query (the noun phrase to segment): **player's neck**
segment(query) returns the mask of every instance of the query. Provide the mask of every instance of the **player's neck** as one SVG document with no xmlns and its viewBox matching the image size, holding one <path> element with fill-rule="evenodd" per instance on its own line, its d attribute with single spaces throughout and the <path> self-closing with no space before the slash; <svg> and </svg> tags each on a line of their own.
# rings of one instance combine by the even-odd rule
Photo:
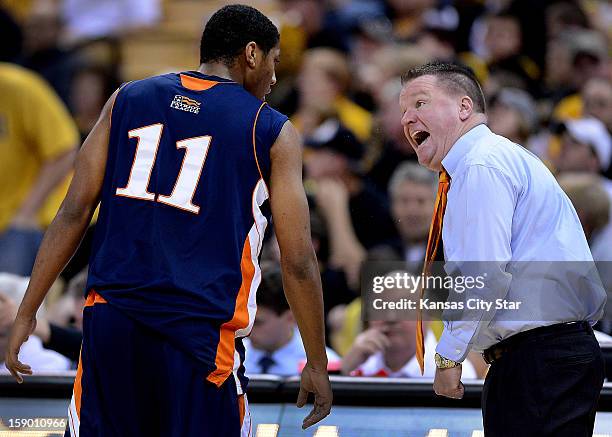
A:
<svg viewBox="0 0 612 437">
<path fill-rule="evenodd" d="M 228 68 L 225 64 L 216 62 L 214 63 L 204 63 L 199 65 L 198 71 L 206 75 L 215 76 L 234 81 L 241 84 L 243 83 L 243 77 L 236 73 L 235 69 Z"/>
</svg>

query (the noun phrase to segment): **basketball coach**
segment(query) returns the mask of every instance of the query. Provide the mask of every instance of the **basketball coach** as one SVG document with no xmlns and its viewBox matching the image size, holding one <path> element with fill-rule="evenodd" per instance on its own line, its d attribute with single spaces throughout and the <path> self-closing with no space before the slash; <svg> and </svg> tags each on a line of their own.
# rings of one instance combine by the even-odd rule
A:
<svg viewBox="0 0 612 437">
<path fill-rule="evenodd" d="M 443 333 L 437 346 L 434 390 L 439 396 L 462 398 L 461 363 L 472 349 L 481 353 L 490 365 L 483 389 L 483 422 L 486 436 L 533 436 L 578 437 L 592 435 L 598 398 L 605 377 L 602 354 L 591 327 L 601 317 L 606 298 L 605 291 L 597 287 L 576 287 L 570 275 L 557 271 L 573 263 L 592 263 L 592 257 L 575 210 L 553 176 L 539 159 L 521 146 L 491 132 L 486 125 L 485 99 L 478 81 L 470 70 L 453 64 L 433 63 L 412 69 L 403 76 L 400 104 L 405 135 L 416 153 L 420 164 L 440 174 L 440 181 L 428 244 L 425 267 L 426 273 L 436 254 L 437 246 L 443 241 L 445 266 L 469 261 L 495 262 L 498 267 L 498 280 L 490 281 L 488 292 L 496 298 L 511 298 L 515 301 L 536 302 L 546 309 L 546 317 L 539 318 L 529 313 L 533 307 L 522 307 L 510 315 L 510 310 L 499 309 L 487 319 L 445 320 Z M 533 270 L 539 262 L 552 262 L 553 266 L 531 283 L 539 286 L 517 286 L 515 270 Z M 417 354 L 423 357 L 422 330 L 417 329 Z"/>
</svg>

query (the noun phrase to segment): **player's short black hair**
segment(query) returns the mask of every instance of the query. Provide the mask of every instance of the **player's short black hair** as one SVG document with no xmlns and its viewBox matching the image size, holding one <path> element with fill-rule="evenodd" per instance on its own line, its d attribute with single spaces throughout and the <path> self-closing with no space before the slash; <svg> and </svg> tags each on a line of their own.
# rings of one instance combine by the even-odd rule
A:
<svg viewBox="0 0 612 437">
<path fill-rule="evenodd" d="M 259 307 L 271 310 L 279 316 L 285 313 L 290 308 L 285 296 L 282 280 L 282 276 L 280 270 L 276 268 L 273 268 L 262 274 L 262 280 L 257 292 L 257 303 Z"/>
<path fill-rule="evenodd" d="M 244 5 L 226 5 L 214 13 L 206 25 L 202 35 L 200 47 L 200 63 L 206 63 L 220 61 L 230 66 L 249 42 L 254 41 L 266 55 L 278 44 L 280 37 L 278 29 L 268 18 L 255 8 Z"/>
<path fill-rule="evenodd" d="M 467 67 L 457 64 L 437 62 L 432 62 L 411 69 L 402 75 L 402 85 L 420 76 L 431 75 L 436 77 L 439 82 L 453 92 L 464 94 L 470 97 L 474 103 L 474 109 L 476 112 L 485 113 L 486 109 L 485 97 L 481 87 L 473 71 Z"/>
</svg>

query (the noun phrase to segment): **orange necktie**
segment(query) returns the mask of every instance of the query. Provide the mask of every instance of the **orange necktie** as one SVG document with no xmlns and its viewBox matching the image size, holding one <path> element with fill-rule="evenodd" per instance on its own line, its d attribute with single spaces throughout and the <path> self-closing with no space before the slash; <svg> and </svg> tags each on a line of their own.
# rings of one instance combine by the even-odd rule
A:
<svg viewBox="0 0 612 437">
<path fill-rule="evenodd" d="M 450 184 L 450 177 L 446 171 L 442 170 L 439 174 L 439 183 L 432 220 L 430 227 L 423 270 L 423 278 L 425 279 L 429 275 L 432 264 L 435 258 L 441 237 L 443 218 L 447 201 L 447 195 Z M 417 315 L 416 346 L 416 356 L 421 370 L 421 374 L 424 375 L 424 356 L 425 350 L 423 329 L 422 312 L 419 305 Z M 425 289 L 423 283 L 420 290 L 420 299 L 424 297 Z"/>
</svg>

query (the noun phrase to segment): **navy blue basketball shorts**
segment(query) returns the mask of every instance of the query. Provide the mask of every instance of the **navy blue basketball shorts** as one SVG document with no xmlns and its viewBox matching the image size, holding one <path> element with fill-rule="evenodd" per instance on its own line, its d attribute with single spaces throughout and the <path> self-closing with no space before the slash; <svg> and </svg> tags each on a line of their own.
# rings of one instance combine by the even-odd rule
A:
<svg viewBox="0 0 612 437">
<path fill-rule="evenodd" d="M 83 315 L 83 343 L 69 411 L 66 437 L 251 437 L 251 420 L 246 395 L 238 395 L 235 379 L 231 376 L 219 387 L 208 381 L 191 356 L 176 348 L 157 333 L 131 319 L 105 301 L 103 297 L 91 290 L 88 296 Z"/>
</svg>

